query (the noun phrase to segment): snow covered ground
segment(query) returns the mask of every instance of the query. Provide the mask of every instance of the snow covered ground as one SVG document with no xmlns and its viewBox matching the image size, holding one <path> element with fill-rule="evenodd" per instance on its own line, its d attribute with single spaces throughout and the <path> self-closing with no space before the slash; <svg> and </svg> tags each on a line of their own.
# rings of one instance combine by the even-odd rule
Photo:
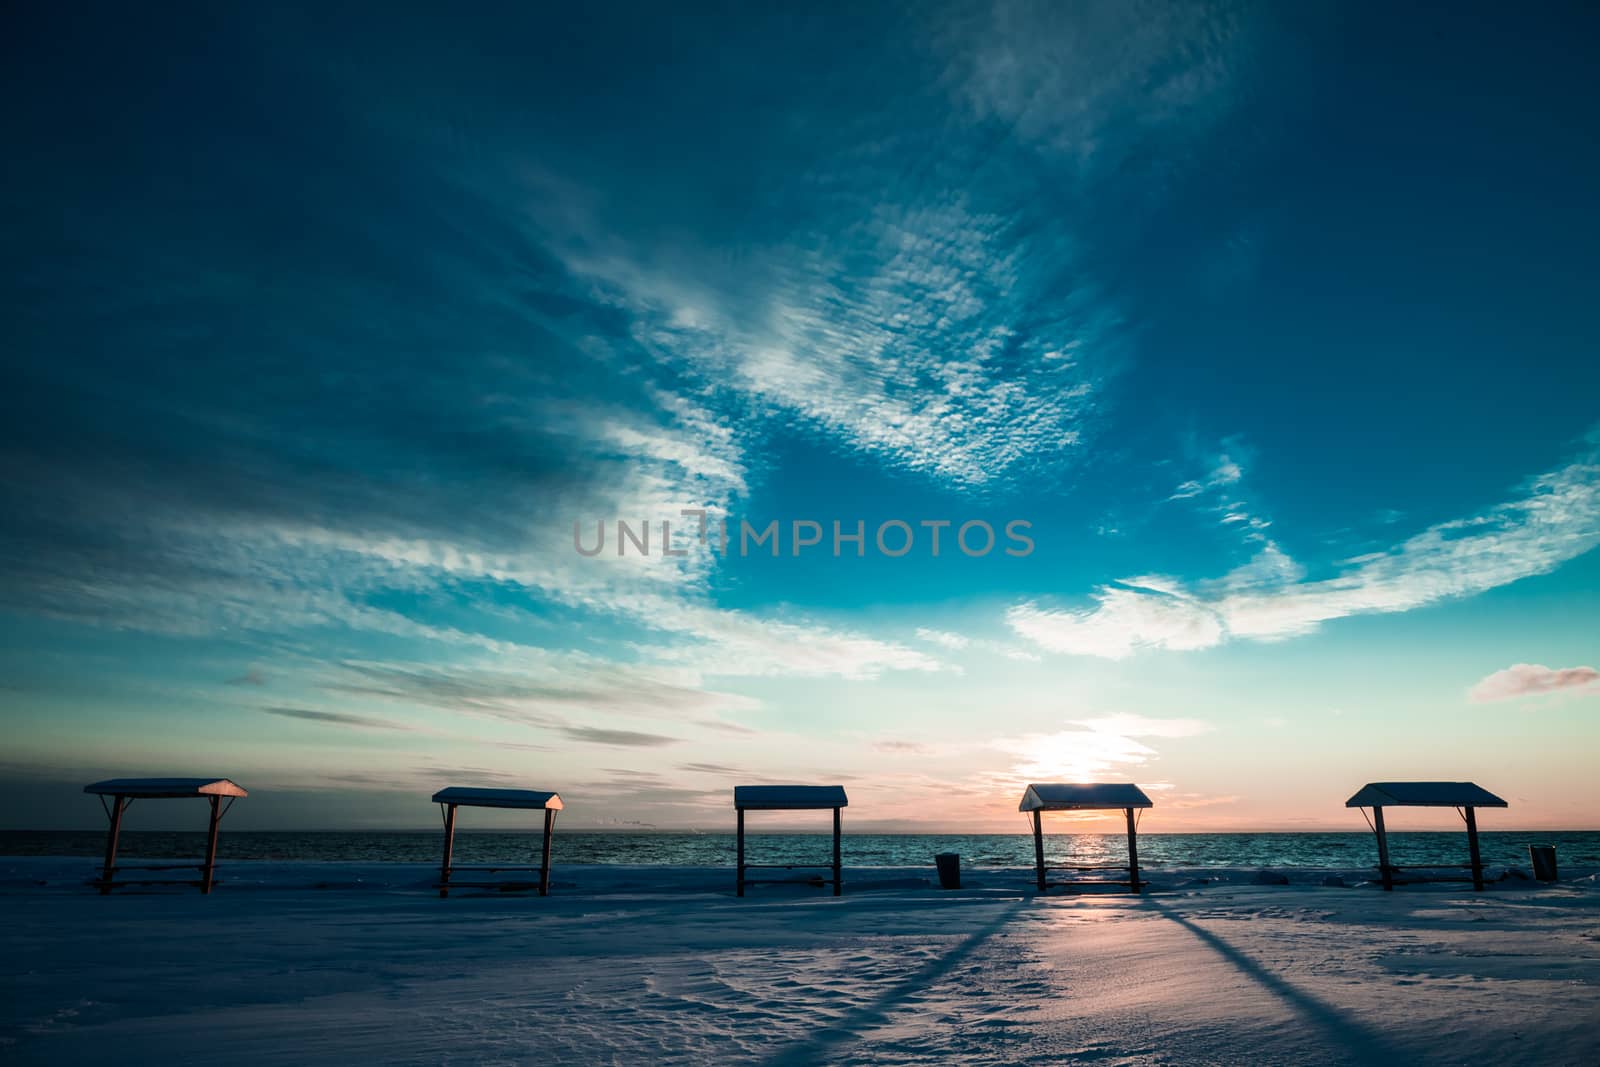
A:
<svg viewBox="0 0 1600 1067">
<path fill-rule="evenodd" d="M 759 1063 L 1573 1063 L 1600 1063 L 1600 889 L 1595 873 L 1577 872 L 1556 886 L 1504 882 L 1479 895 L 1461 887 L 1323 888 L 1323 872 L 1289 872 L 1292 885 L 1252 885 L 1254 872 L 1154 872 L 1154 890 L 1141 898 L 1101 893 L 1036 898 L 1023 871 L 969 871 L 963 891 L 941 892 L 928 869 L 848 871 L 842 899 L 805 887 L 761 887 L 735 899 L 730 870 L 557 866 L 552 896 L 460 895 L 443 902 L 428 891 L 432 870 L 403 865 L 230 863 L 214 896 L 166 890 L 101 898 L 83 886 L 88 860 L 0 858 L 0 1060 L 21 1063 Z"/>
</svg>

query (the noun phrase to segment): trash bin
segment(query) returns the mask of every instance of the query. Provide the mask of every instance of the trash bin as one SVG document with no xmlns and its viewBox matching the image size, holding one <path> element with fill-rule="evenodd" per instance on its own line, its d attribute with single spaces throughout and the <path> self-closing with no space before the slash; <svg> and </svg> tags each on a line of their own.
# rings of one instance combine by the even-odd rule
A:
<svg viewBox="0 0 1600 1067">
<path fill-rule="evenodd" d="M 961 889 L 960 868 L 960 855 L 953 853 L 936 854 L 935 858 L 941 889 Z"/>
<path fill-rule="evenodd" d="M 1556 854 L 1554 846 L 1529 846 L 1530 862 L 1536 879 L 1543 882 L 1555 882 L 1558 878 L 1558 874 Z"/>
</svg>

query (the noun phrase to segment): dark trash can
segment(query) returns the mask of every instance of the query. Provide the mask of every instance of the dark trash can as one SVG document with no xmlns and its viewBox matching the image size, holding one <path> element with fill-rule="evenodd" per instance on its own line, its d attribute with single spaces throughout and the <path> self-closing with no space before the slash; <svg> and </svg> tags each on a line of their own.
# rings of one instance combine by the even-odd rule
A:
<svg viewBox="0 0 1600 1067">
<path fill-rule="evenodd" d="M 960 855 L 953 853 L 936 854 L 935 858 L 941 889 L 961 889 L 960 866 Z"/>
<path fill-rule="evenodd" d="M 1536 879 L 1543 882 L 1553 882 L 1558 880 L 1557 858 L 1554 846 L 1529 846 L 1530 862 Z"/>
</svg>

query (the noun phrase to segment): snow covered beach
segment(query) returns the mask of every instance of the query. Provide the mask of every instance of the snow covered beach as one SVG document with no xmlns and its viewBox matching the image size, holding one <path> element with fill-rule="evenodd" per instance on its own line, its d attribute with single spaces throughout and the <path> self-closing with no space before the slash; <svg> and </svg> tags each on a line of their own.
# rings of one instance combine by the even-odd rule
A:
<svg viewBox="0 0 1600 1067">
<path fill-rule="evenodd" d="M 1389 895 L 1368 887 L 1323 887 L 1324 871 L 1289 871 L 1290 885 L 1256 885 L 1256 871 L 1155 871 L 1145 897 L 1092 893 L 1036 897 L 1023 870 L 968 871 L 963 890 L 941 891 L 928 868 L 848 870 L 842 899 L 804 887 L 765 887 L 737 900 L 728 869 L 556 865 L 552 896 L 483 894 L 437 899 L 429 867 L 404 864 L 229 863 L 214 896 L 170 890 L 99 897 L 83 885 L 91 865 L 79 858 L 0 858 L 0 1058 L 19 1063 L 415 1063 L 866 1062 L 1061 1063 L 1589 1063 L 1600 1044 L 1600 886 L 1593 871 L 1569 871 L 1558 885 L 1506 880 L 1480 895 L 1458 885 L 1406 888 Z"/>
</svg>

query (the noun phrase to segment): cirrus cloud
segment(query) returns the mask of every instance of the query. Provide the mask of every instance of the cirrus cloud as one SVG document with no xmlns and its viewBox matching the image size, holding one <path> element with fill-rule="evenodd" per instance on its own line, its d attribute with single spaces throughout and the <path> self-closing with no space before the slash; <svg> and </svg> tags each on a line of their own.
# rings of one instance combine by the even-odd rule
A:
<svg viewBox="0 0 1600 1067">
<path fill-rule="evenodd" d="M 1010 607 L 1005 618 L 1014 631 L 1048 651 L 1122 659 L 1142 649 L 1194 650 L 1217 646 L 1232 638 L 1271 641 L 1309 634 L 1325 622 L 1355 615 L 1397 613 L 1480 593 L 1526 578 L 1545 574 L 1600 545 L 1600 450 L 1591 449 L 1567 464 L 1531 479 L 1520 497 L 1466 518 L 1439 523 L 1386 550 L 1346 560 L 1334 576 L 1314 580 L 1276 544 L 1269 541 L 1251 562 L 1218 580 L 1188 584 L 1169 577 L 1135 577 L 1102 587 L 1092 595 L 1096 605 L 1087 609 L 1053 608 L 1029 601 Z"/>
</svg>

